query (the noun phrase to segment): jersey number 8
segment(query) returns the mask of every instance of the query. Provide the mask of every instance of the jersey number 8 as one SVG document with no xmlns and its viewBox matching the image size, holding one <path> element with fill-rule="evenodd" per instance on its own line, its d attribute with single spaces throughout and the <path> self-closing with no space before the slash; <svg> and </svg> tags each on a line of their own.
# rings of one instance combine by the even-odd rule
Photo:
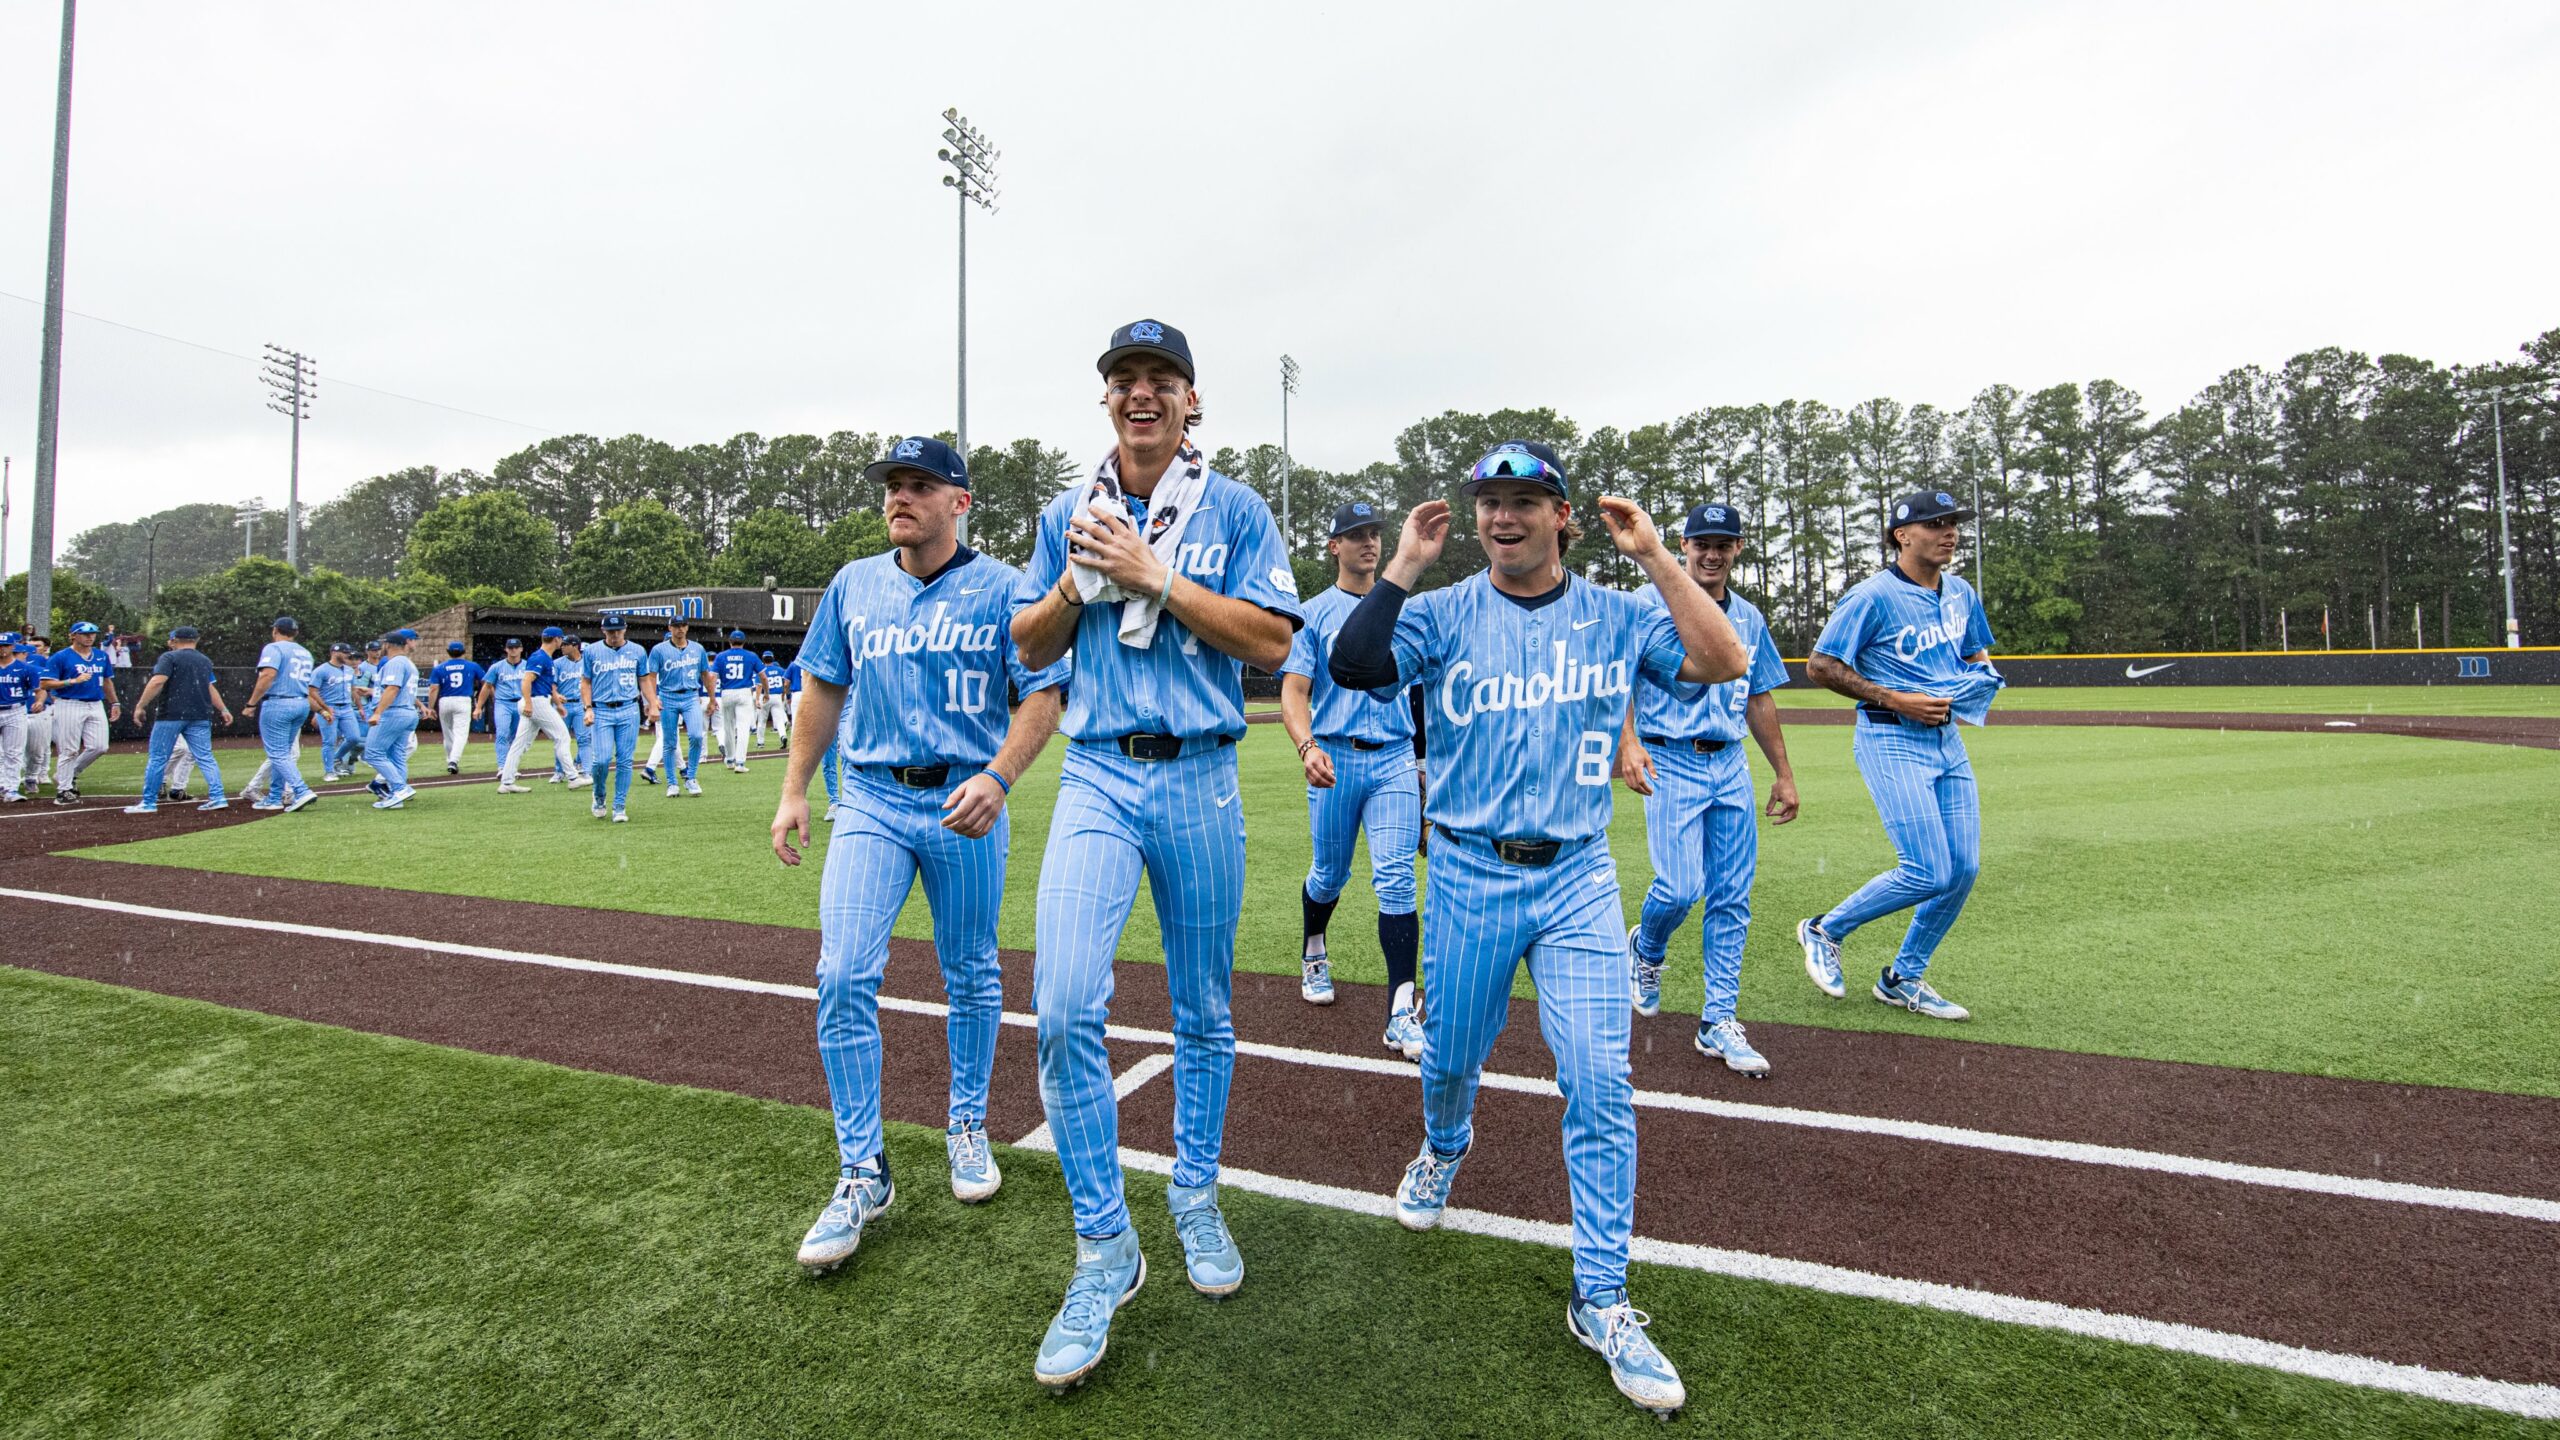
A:
<svg viewBox="0 0 2560 1440">
<path fill-rule="evenodd" d="M 1579 785 L 1604 787 L 1609 783 L 1611 770 L 1610 735 L 1604 731 L 1588 730 L 1581 733 L 1576 762 L 1576 780 Z"/>
</svg>

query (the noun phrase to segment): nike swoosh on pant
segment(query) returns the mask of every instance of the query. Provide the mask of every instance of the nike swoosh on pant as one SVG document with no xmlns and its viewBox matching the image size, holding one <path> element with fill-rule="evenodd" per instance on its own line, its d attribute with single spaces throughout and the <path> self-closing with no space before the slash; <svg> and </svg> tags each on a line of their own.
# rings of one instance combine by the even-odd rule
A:
<svg viewBox="0 0 2560 1440">
<path fill-rule="evenodd" d="M 1224 808 L 1236 797 L 1232 792 L 1228 796 L 1216 799 L 1215 803 L 1217 807 Z"/>
</svg>

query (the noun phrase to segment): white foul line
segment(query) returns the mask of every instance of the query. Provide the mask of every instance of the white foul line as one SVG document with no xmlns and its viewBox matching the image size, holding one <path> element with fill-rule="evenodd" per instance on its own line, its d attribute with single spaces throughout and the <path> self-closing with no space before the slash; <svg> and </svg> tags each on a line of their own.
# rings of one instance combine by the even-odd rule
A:
<svg viewBox="0 0 2560 1440">
<path fill-rule="evenodd" d="M 1999 1322 L 2079 1334 L 2538 1418 L 2560 1418 L 2560 1387 L 2491 1380 L 2083 1308 L 1752 1253 L 1634 1237 L 1630 1253 L 1640 1261 L 1974 1316 Z M 1708 1114 L 1958 1144 L 2046 1158 L 2085 1159 L 2074 1151 L 2123 1157 L 2089 1162 L 2542 1219 L 2560 1218 L 2560 1205 L 2532 1199 L 2324 1175 L 1916 1124 L 1638 1091 L 1638 1103 Z M 357 943 L 815 1001 L 814 987 L 297 923 L 185 911 L 0 886 L 1 897 L 158 919 Z M 1221 1185 L 1373 1217 L 1392 1215 L 1391 1197 L 1222 1166 Z M 1444 1214 L 1444 1228 L 1569 1250 L 1570 1230 L 1562 1225 L 1454 1208 Z M 1409 1076 L 1413 1068 L 1393 1061 L 1239 1041 L 1238 1053 L 1347 1070 Z M 1170 1054 L 1145 1057 L 1114 1079 L 1114 1096 L 1124 1096 L 1172 1067 Z M 1487 1072 L 1485 1087 L 1548 1097 L 1560 1094 L 1553 1082 Z M 880 1008 L 901 1013 L 947 1017 L 945 1004 L 882 996 Z M 1126 1042 L 1171 1045 L 1171 1032 L 1110 1025 L 1106 1035 Z M 1171 1158 L 1123 1148 L 1120 1159 L 1129 1168 L 1170 1175 Z M 1045 1124 L 1016 1144 L 1020 1148 L 1055 1152 Z M 1004 1024 L 1036 1027 L 1036 1016 L 1007 1011 Z M 2486 1203 L 2449 1204 L 2445 1196 Z M 2376 1190 L 2415 1192 L 2413 1199 Z"/>
</svg>

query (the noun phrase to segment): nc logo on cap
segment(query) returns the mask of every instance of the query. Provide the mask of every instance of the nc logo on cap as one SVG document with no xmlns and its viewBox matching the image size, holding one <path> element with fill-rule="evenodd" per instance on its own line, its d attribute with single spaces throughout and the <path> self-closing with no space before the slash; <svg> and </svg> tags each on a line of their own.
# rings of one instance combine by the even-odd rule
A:
<svg viewBox="0 0 2560 1440">
<path fill-rule="evenodd" d="M 1906 503 L 1897 506 L 1896 513 L 1896 519 L 1907 519 L 1910 513 L 1910 506 Z"/>
<path fill-rule="evenodd" d="M 1727 513 L 1722 506 L 1709 506 L 1704 513 L 1704 518 L 1711 521 L 1724 521 L 1727 517 Z"/>
<path fill-rule="evenodd" d="M 1521 442 L 1506 442 L 1495 447 L 1494 453 L 1528 453 L 1526 445 Z"/>
<path fill-rule="evenodd" d="M 922 441 L 911 437 L 899 443 L 893 451 L 893 458 L 901 460 L 911 460 L 920 457 L 922 450 Z"/>
<path fill-rule="evenodd" d="M 1355 503 L 1352 507 L 1352 512 L 1356 515 L 1366 516 L 1373 513 L 1371 507 L 1365 503 Z"/>
<path fill-rule="evenodd" d="M 1955 503 L 1953 497 L 1945 492 L 1938 492 L 1934 497 L 1939 504 L 1952 507 Z"/>
<path fill-rule="evenodd" d="M 1164 334 L 1162 326 L 1154 321 L 1144 321 L 1131 325 L 1130 336 L 1133 341 L 1141 343 L 1159 343 L 1163 340 Z"/>
</svg>

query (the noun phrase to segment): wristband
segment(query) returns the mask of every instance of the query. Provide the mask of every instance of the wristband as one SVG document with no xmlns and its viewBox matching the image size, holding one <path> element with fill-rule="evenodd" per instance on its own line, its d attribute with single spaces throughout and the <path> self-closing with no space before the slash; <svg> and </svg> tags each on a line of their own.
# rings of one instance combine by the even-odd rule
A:
<svg viewBox="0 0 2560 1440">
<path fill-rule="evenodd" d="M 1062 597 L 1070 608 L 1082 608 L 1084 602 L 1070 570 L 1062 574 Z"/>
<path fill-rule="evenodd" d="M 1316 743 L 1316 737 L 1311 735 L 1308 739 L 1299 743 L 1296 748 L 1298 756 L 1302 759 L 1309 748 Z"/>
<path fill-rule="evenodd" d="M 998 772 L 991 767 L 983 767 L 981 773 L 997 780 L 1001 789 L 1009 796 L 1010 792 L 1010 783 Z"/>
<path fill-rule="evenodd" d="M 1171 567 L 1167 565 L 1167 576 L 1160 589 L 1155 602 L 1160 609 L 1169 603 L 1169 597 L 1171 589 L 1176 579 L 1176 573 Z"/>
</svg>

